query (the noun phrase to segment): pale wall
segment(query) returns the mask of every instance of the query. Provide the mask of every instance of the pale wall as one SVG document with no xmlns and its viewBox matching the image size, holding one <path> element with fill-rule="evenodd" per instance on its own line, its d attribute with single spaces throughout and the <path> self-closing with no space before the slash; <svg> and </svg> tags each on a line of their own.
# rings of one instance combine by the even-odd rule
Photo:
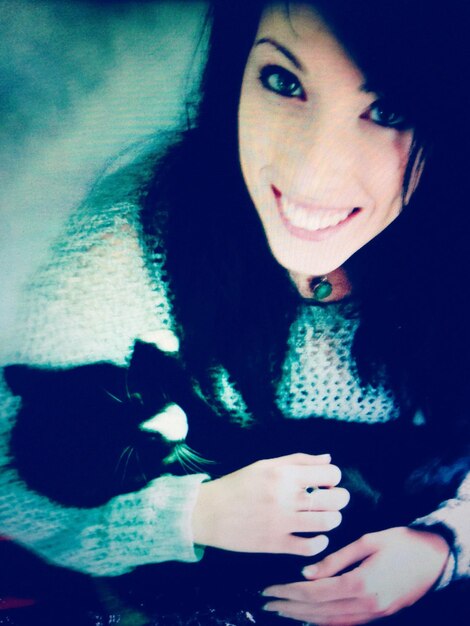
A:
<svg viewBox="0 0 470 626">
<path fill-rule="evenodd" d="M 47 246 L 59 230 L 68 213 L 80 200 L 96 174 L 111 155 L 159 127 L 171 127 L 179 117 L 187 84 L 197 73 L 200 65 L 195 50 L 200 35 L 205 6 L 200 2 L 107 2 L 0 0 L 0 245 L 0 342 L 11 333 L 20 288 L 44 256 Z"/>
</svg>

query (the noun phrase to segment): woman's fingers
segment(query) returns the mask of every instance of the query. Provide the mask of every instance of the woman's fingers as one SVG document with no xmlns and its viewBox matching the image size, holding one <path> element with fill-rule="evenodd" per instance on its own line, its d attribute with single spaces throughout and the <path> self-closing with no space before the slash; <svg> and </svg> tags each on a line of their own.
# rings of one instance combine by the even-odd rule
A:
<svg viewBox="0 0 470 626">
<path fill-rule="evenodd" d="M 312 566 L 305 567 L 302 572 L 304 576 L 310 580 L 313 580 L 331 577 L 350 566 L 361 561 L 375 552 L 376 548 L 371 545 L 368 539 L 370 535 L 365 535 L 358 540 L 331 554 L 321 561 Z"/>
<path fill-rule="evenodd" d="M 366 602 L 355 599 L 345 599 L 332 602 L 327 602 L 321 603 L 294 601 L 289 602 L 282 600 L 277 600 L 269 602 L 263 607 L 265 611 L 284 613 L 297 619 L 302 619 L 304 615 L 306 620 L 314 618 L 317 623 L 319 618 L 334 617 L 341 615 L 343 619 L 345 615 L 360 617 L 364 616 L 367 610 Z"/>
<path fill-rule="evenodd" d="M 314 603 L 335 602 L 350 599 L 355 599 L 361 596 L 364 592 L 364 583 L 360 576 L 357 576 L 353 571 L 340 576 L 312 581 L 304 581 L 293 583 L 278 585 L 273 585 L 265 589 L 262 595 L 275 598 L 292 601 Z"/>
<path fill-rule="evenodd" d="M 301 581 L 293 583 L 277 585 L 272 585 L 265 589 L 262 593 L 263 596 L 275 598 L 279 600 L 286 600 L 309 603 L 310 604 L 316 600 L 315 596 L 312 593 L 312 582 Z"/>
<path fill-rule="evenodd" d="M 300 511 L 335 511 L 343 509 L 349 503 L 350 495 L 346 489 L 337 487 L 331 488 L 315 489 L 310 493 L 304 489 L 299 493 L 297 501 L 297 509 Z"/>
<path fill-rule="evenodd" d="M 338 616 L 334 616 L 315 619 L 316 626 L 358 626 L 368 624 L 371 620 L 371 616 L 369 612 L 363 612 L 365 613 L 353 614 L 345 614 Z M 302 617 L 301 617 L 301 621 L 309 621 Z M 288 615 L 284 616 L 288 618 Z M 298 617 L 293 619 L 299 619 Z"/>
<path fill-rule="evenodd" d="M 338 511 L 316 511 L 312 512 L 304 512 L 295 514 L 290 522 L 292 533 L 303 533 L 324 532 L 329 531 L 339 526 L 342 520 L 342 514 Z"/>
<path fill-rule="evenodd" d="M 296 538 L 292 533 L 321 533 L 330 531 L 341 523 L 340 509 L 346 506 L 349 496 L 347 491 L 336 487 L 341 478 L 340 469 L 331 463 L 331 458 L 329 454 L 315 456 L 300 453 L 274 459 L 261 460 L 221 478 L 201 484 L 193 513 L 192 524 L 193 536 L 195 543 L 236 551 L 256 552 L 288 553 L 312 556 L 326 548 L 325 539 Z M 317 491 L 315 487 L 329 487 Z"/>
<path fill-rule="evenodd" d="M 279 552 L 289 554 L 300 556 L 311 557 L 316 555 L 323 551 L 328 546 L 329 540 L 326 535 L 321 534 L 311 538 L 298 537 L 293 535 L 287 535 L 283 547 Z"/>
<path fill-rule="evenodd" d="M 357 576 L 353 571 L 340 576 L 322 579 L 314 581 L 305 581 L 294 583 L 270 586 L 263 591 L 263 595 L 285 600 L 305 602 L 316 602 L 320 603 L 341 601 L 347 599 L 355 599 L 361 596 L 364 592 L 364 582 L 361 576 Z"/>
<path fill-rule="evenodd" d="M 327 464 L 331 462 L 331 455 L 327 453 L 323 454 L 315 455 L 303 453 L 295 453 L 272 459 L 268 459 L 268 461 L 274 461 L 280 465 L 302 465 L 306 466 Z"/>
<path fill-rule="evenodd" d="M 333 603 L 327 609 L 300 603 L 277 602 L 270 603 L 264 607 L 266 611 L 275 612 L 280 616 L 297 620 L 302 622 L 315 623 L 315 626 L 353 626 L 367 623 L 371 621 L 371 617 L 370 613 L 359 608 L 347 611 L 345 607 L 336 607 Z"/>
<path fill-rule="evenodd" d="M 312 467 L 292 467 L 291 472 L 291 479 L 299 488 L 299 492 L 305 492 L 305 489 L 312 487 L 334 487 L 338 485 L 341 480 L 341 470 L 336 466 L 332 464 L 323 464 Z"/>
<path fill-rule="evenodd" d="M 341 470 L 336 466 L 326 461 L 329 455 L 325 455 L 325 463 L 305 465 L 291 462 L 304 459 L 310 455 L 296 454 L 281 458 L 259 461 L 253 465 L 266 477 L 266 487 L 261 494 L 270 497 L 273 493 L 286 511 L 317 510 L 317 503 L 321 510 L 339 509 L 346 505 L 349 497 L 345 489 L 335 491 L 329 495 L 315 492 L 321 488 L 334 489 L 341 480 Z M 338 505 L 335 504 L 334 500 L 338 500 Z"/>
</svg>

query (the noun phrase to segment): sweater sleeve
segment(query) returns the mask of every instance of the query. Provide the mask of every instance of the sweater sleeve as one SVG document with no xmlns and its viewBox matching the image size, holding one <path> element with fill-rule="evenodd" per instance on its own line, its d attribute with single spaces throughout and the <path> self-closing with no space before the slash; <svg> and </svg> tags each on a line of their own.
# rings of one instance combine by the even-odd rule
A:
<svg viewBox="0 0 470 626">
<path fill-rule="evenodd" d="M 194 549 L 191 531 L 191 514 L 200 483 L 207 477 L 202 474 L 179 477 L 168 475 L 155 479 L 140 491 L 115 497 L 103 506 L 92 508 L 64 507 L 29 489 L 11 466 L 8 450 L 9 432 L 18 407 L 18 401 L 2 384 L 0 414 L 1 425 L 0 462 L 0 523 L 1 533 L 35 552 L 49 562 L 93 575 L 108 576 L 124 574 L 139 565 L 174 560 L 191 562 L 199 560 L 201 554 Z"/>
<path fill-rule="evenodd" d="M 453 580 L 470 577 L 470 476 L 467 476 L 454 497 L 442 503 L 437 510 L 416 520 L 412 525 L 417 528 L 426 529 L 432 532 L 433 528 L 442 528 L 446 530 L 446 535 L 452 538 L 451 553 L 445 570 L 439 582 L 438 588 L 444 587 Z"/>
<path fill-rule="evenodd" d="M 45 367 L 70 367 L 102 361 L 123 365 L 127 363 L 135 338 L 172 335 L 171 318 L 163 281 L 159 284 L 148 273 L 139 240 L 136 206 L 124 203 L 92 211 L 82 210 L 71 222 L 65 237 L 54 249 L 49 262 L 36 276 L 27 290 L 18 319 L 17 330 L 4 365 L 16 363 Z M 64 506 L 33 490 L 22 480 L 11 461 L 10 438 L 21 403 L 2 380 L 0 388 L 0 533 L 28 548 L 52 563 L 94 575 L 120 575 L 139 565 L 174 560 L 192 562 L 201 557 L 193 545 L 191 533 L 191 516 L 200 483 L 208 477 L 204 474 L 181 476 L 164 475 L 153 480 L 139 491 L 117 496 L 102 505 L 91 508 Z"/>
</svg>

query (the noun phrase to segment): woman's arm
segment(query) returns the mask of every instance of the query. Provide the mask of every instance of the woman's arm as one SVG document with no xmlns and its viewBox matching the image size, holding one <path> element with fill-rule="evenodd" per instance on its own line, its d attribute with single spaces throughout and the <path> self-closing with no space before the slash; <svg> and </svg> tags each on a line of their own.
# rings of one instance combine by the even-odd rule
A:
<svg viewBox="0 0 470 626">
<path fill-rule="evenodd" d="M 93 508 L 65 507 L 28 488 L 12 466 L 9 451 L 10 432 L 16 418 L 19 400 L 10 394 L 3 383 L 1 389 L 0 420 L 1 428 L 0 451 L 0 533 L 13 539 L 52 563 L 95 575 L 120 575 L 139 565 L 169 560 L 196 561 L 200 556 L 193 546 L 191 523 L 191 515 L 200 484 L 207 476 L 200 474 L 181 477 L 165 476 L 152 481 L 149 485 L 137 492 L 118 496 L 101 506 Z"/>
<path fill-rule="evenodd" d="M 54 248 L 48 264 L 39 271 L 25 293 L 17 318 L 18 327 L 10 342 L 12 347 L 5 363 L 24 363 L 34 366 L 65 368 L 107 360 L 122 365 L 128 361 L 135 338 L 145 334 L 153 334 L 168 325 L 168 308 L 163 285 L 154 285 L 146 269 L 138 234 L 138 207 L 130 202 L 112 203 L 107 194 L 101 194 L 94 205 L 80 209 L 70 220 L 66 233 Z M 12 433 L 20 406 L 20 399 L 12 394 L 2 381 L 0 393 L 0 534 L 10 537 L 53 563 L 96 575 L 119 575 L 141 564 L 168 560 L 195 561 L 200 557 L 192 543 L 191 516 L 200 483 L 207 477 L 203 474 L 180 477 L 161 476 L 137 492 L 118 496 L 99 506 L 88 508 L 61 505 L 27 486 L 12 462 L 10 446 Z M 118 180 L 112 180 L 112 193 L 124 199 Z M 44 445 L 44 457 L 47 462 L 48 451 Z"/>
<path fill-rule="evenodd" d="M 324 534 L 340 524 L 342 519 L 340 511 L 349 503 L 349 494 L 346 489 L 337 487 L 341 477 L 340 469 L 331 463 L 331 458 L 329 454 L 315 455 L 296 453 L 277 458 L 261 460 L 223 477 L 201 485 L 193 516 L 193 531 L 195 541 L 201 544 L 232 551 L 313 556 L 324 550 L 328 544 L 328 537 Z M 298 536 L 306 532 L 309 536 Z"/>
<path fill-rule="evenodd" d="M 150 455 L 153 460 L 147 469 L 138 441 L 132 439 L 132 431 L 127 428 L 128 413 L 133 407 L 131 402 L 119 401 L 119 383 L 128 370 L 104 364 L 56 371 L 19 367 L 7 369 L 8 381 L 16 392 L 23 391 L 19 408 L 19 396 L 13 397 L 4 386 L 2 396 L 3 449 L 0 488 L 0 531 L 53 563 L 96 575 L 119 575 L 143 564 L 167 561 L 196 561 L 202 554 L 192 545 L 211 546 L 233 551 L 283 553 L 312 556 L 322 551 L 329 542 L 324 534 L 312 538 L 298 537 L 295 533 L 324 533 L 337 526 L 341 520 L 340 510 L 349 500 L 348 491 L 337 487 L 341 474 L 328 455 L 297 454 L 258 462 L 218 479 L 199 485 L 207 476 L 203 474 L 180 476 L 163 475 L 136 492 L 132 490 L 133 482 L 115 478 L 121 448 L 129 438 L 140 455 L 138 473 L 144 477 L 164 473 L 166 449 L 157 441 L 150 441 Z M 106 501 L 110 487 L 130 492 Z M 125 461 L 125 474 L 133 474 L 132 465 Z M 307 493 L 307 486 L 328 488 Z M 73 505 L 82 500 L 88 502 L 85 509 Z M 123 430 L 124 440 L 116 436 L 113 430 Z M 93 422 L 103 422 L 104 428 L 93 428 Z M 52 422 L 53 428 L 45 433 L 47 422 Z M 52 499 L 39 494 L 52 494 Z"/>
</svg>

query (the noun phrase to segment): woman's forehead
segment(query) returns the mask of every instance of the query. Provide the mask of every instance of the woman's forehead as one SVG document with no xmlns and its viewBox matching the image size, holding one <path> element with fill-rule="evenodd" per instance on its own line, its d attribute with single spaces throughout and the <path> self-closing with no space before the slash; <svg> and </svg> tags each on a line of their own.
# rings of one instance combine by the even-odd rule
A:
<svg viewBox="0 0 470 626">
<path fill-rule="evenodd" d="M 314 36 L 316 34 L 329 30 L 327 26 L 319 13 L 312 4 L 296 2 L 269 2 L 265 6 L 261 14 L 259 30 L 264 28 L 277 29 L 285 34 L 287 30 L 292 37 Z"/>
<path fill-rule="evenodd" d="M 259 44 L 266 43 L 272 47 L 293 53 L 300 65 L 300 69 L 308 74 L 310 69 L 314 68 L 316 76 L 321 73 L 323 68 L 325 72 L 332 73 L 337 77 L 344 75 L 345 79 L 362 85 L 364 78 L 362 74 L 350 57 L 348 53 L 332 32 L 321 16 L 312 5 L 304 3 L 277 2 L 268 4 L 262 13 L 255 41 L 256 48 Z"/>
<path fill-rule="evenodd" d="M 275 2 L 267 5 L 261 15 L 256 39 L 270 36 L 274 37 L 279 36 L 285 42 L 307 51 L 322 46 L 327 46 L 341 51 L 341 53 L 346 54 L 342 46 L 318 12 L 310 4 L 302 3 Z"/>
</svg>

